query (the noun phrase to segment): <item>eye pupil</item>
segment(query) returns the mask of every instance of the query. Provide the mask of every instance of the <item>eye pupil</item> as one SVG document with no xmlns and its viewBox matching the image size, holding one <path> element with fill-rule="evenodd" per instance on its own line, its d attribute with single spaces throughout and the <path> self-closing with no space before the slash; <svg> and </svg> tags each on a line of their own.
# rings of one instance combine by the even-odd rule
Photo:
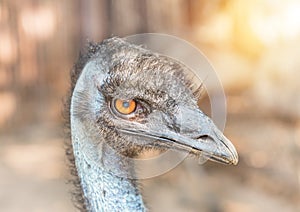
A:
<svg viewBox="0 0 300 212">
<path fill-rule="evenodd" d="M 123 107 L 126 108 L 128 108 L 130 105 L 128 101 L 124 101 L 123 103 Z"/>
</svg>

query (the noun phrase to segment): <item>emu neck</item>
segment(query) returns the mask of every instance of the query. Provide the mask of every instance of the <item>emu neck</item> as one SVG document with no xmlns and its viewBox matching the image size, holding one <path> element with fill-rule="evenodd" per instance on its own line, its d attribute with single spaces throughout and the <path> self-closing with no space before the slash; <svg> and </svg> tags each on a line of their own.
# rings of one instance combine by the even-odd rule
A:
<svg viewBox="0 0 300 212">
<path fill-rule="evenodd" d="M 72 130 L 72 141 L 76 167 L 85 199 L 85 203 L 88 210 L 92 212 L 107 211 L 145 211 L 141 195 L 139 193 L 135 181 L 126 177 L 131 171 L 130 164 L 113 152 L 108 152 L 109 149 L 98 143 L 97 144 L 85 136 L 85 132 L 80 130 L 77 126 L 77 130 Z"/>
<path fill-rule="evenodd" d="M 113 211 L 145 211 L 142 198 L 136 186 L 136 182 L 127 176 L 132 176 L 132 170 L 133 166 L 126 159 L 122 158 L 106 145 L 106 141 L 102 137 L 97 128 L 96 111 L 99 111 L 104 101 L 104 97 L 99 92 L 96 85 L 100 85 L 104 77 L 100 63 L 93 61 L 85 65 L 73 91 L 71 100 L 70 115 L 72 143 L 76 167 L 86 207 L 88 212 Z M 98 83 L 92 83 L 96 78 Z"/>
</svg>

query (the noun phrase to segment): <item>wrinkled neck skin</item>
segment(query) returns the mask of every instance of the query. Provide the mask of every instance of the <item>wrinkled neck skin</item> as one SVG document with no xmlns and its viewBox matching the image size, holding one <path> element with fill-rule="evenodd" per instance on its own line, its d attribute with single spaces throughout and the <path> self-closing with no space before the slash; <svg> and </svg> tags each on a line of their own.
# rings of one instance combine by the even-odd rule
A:
<svg viewBox="0 0 300 212">
<path fill-rule="evenodd" d="M 101 101 L 87 106 L 82 107 L 83 101 L 90 101 L 94 95 L 98 95 L 98 100 L 102 98 L 103 99 L 100 95 L 96 88 L 94 92 L 87 95 L 84 93 L 92 87 L 94 83 L 86 83 L 91 80 L 90 76 L 94 78 L 93 72 L 99 72 L 98 67 L 86 65 L 80 77 L 77 82 L 72 95 L 71 106 L 71 130 L 72 142 L 76 166 L 86 204 L 87 210 L 91 212 L 95 212 L 106 211 L 110 212 L 117 211 L 146 211 L 142 198 L 136 186 L 136 181 L 125 176 L 133 176 L 132 167 L 130 163 L 115 152 L 106 145 L 104 140 L 96 131 L 96 123 L 94 114 L 85 115 L 85 110 L 96 111 L 97 107 L 101 107 Z"/>
</svg>

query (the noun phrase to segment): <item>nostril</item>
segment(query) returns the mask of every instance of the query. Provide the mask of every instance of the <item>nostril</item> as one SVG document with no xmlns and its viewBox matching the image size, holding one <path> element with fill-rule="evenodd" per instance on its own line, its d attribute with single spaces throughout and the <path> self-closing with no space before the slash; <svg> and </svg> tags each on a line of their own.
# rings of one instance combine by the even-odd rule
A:
<svg viewBox="0 0 300 212">
<path fill-rule="evenodd" d="M 209 139 L 210 140 L 214 140 L 208 135 L 201 135 L 194 138 L 196 139 L 200 139 L 205 141 Z"/>
</svg>

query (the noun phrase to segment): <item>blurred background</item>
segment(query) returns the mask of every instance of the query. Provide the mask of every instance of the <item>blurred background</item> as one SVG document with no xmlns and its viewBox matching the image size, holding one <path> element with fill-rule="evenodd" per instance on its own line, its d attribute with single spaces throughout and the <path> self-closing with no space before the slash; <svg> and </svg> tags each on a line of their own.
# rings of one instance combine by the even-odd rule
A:
<svg viewBox="0 0 300 212">
<path fill-rule="evenodd" d="M 203 51 L 213 65 L 223 84 L 226 93 L 228 114 L 225 134 L 235 144 L 240 156 L 240 161 L 237 167 L 225 166 L 209 162 L 199 166 L 194 159 L 188 159 L 175 169 L 162 176 L 143 181 L 143 192 L 152 211 L 206 211 L 210 212 L 249 211 L 300 211 L 300 45 L 300 2 L 296 0 L 162 0 L 158 1 L 142 0 L 22 0 L 0 0 L 0 211 L 75 211 L 70 199 L 70 185 L 66 184 L 68 172 L 64 150 L 63 120 L 62 116 L 63 100 L 69 87 L 69 72 L 87 40 L 100 41 L 111 36 L 122 36 L 146 32 L 166 33 L 185 39 Z M 208 98 L 204 94 L 199 106 L 209 114 L 210 106 Z"/>
</svg>

